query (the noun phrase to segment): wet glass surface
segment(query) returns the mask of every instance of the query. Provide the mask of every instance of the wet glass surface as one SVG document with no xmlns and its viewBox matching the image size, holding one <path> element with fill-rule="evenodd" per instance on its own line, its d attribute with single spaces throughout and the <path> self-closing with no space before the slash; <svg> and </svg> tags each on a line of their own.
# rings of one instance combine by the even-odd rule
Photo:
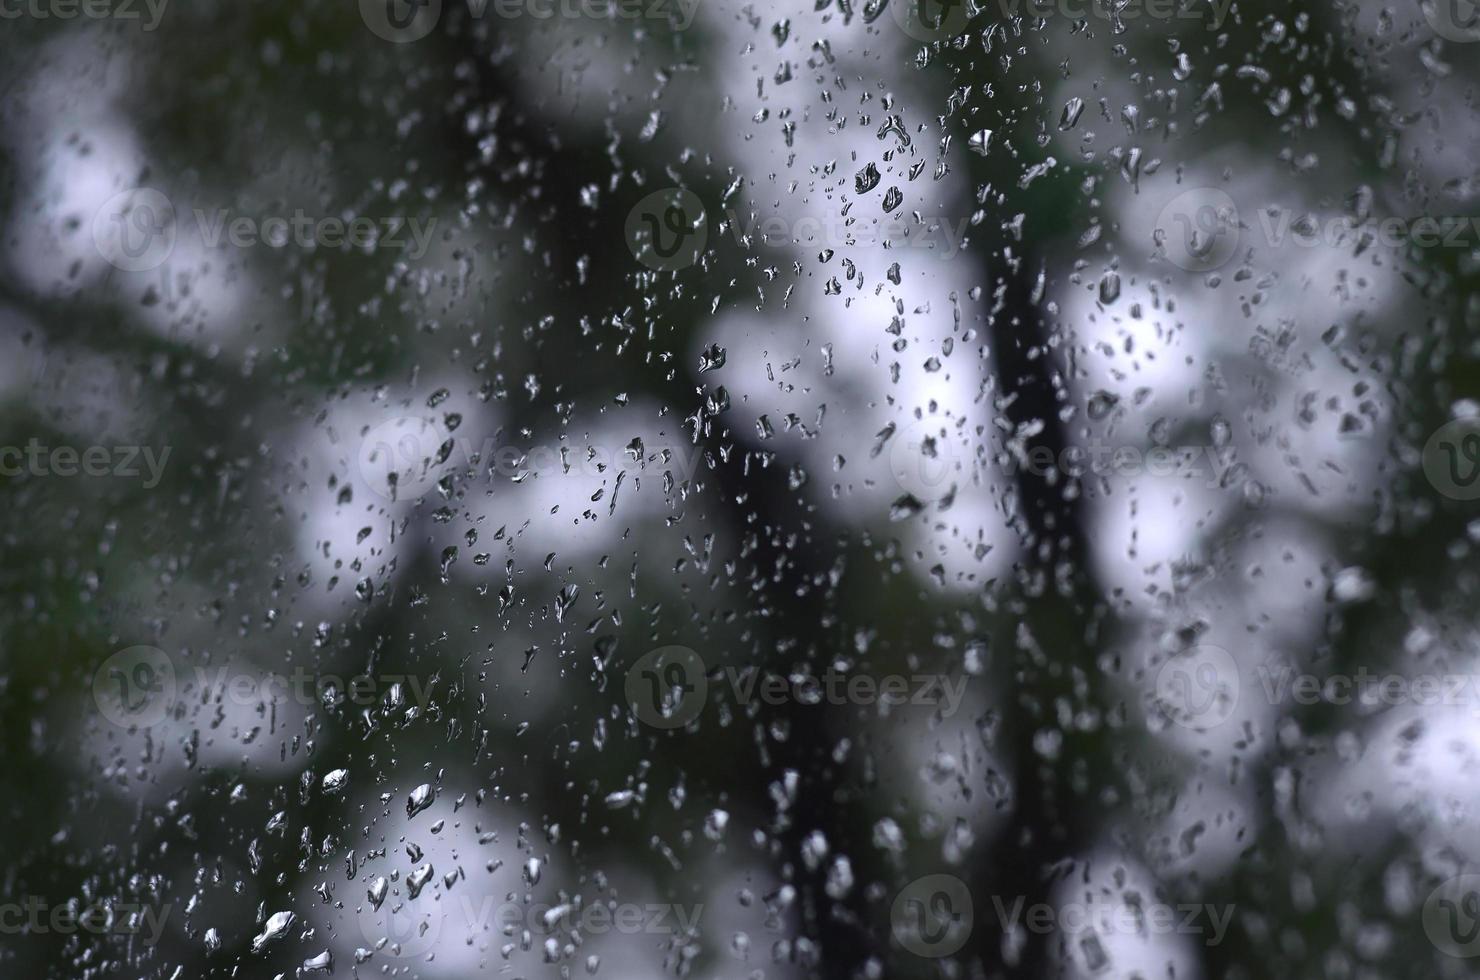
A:
<svg viewBox="0 0 1480 980">
<path fill-rule="evenodd" d="M 1479 8 L 1470 0 L 1394 4 L 1048 0 L 377 0 L 234 4 L 204 0 L 0 0 L 0 542 L 0 977 L 172 980 L 333 976 L 758 980 L 1034 977 L 1461 977 L 1480 958 L 1480 369 Z"/>
</svg>

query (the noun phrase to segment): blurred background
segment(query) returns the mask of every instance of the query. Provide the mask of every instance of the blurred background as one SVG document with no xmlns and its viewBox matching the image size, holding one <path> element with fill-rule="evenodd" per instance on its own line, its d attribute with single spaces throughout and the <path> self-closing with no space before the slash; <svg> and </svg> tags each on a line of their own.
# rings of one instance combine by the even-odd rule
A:
<svg viewBox="0 0 1480 980">
<path fill-rule="evenodd" d="M 1480 13 L 1466 0 L 1358 4 L 907 0 L 445 0 L 226 4 L 212 0 L 26 0 L 0 7 L 0 538 L 7 558 L 0 573 L 0 977 L 587 976 L 612 978 L 1459 977 L 1480 956 L 1480 562 L 1480 205 Z"/>
</svg>

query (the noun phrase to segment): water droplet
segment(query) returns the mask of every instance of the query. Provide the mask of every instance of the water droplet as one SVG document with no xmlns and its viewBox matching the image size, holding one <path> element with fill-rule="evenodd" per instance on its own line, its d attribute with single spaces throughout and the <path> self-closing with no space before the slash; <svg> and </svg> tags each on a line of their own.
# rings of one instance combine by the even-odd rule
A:
<svg viewBox="0 0 1480 980">
<path fill-rule="evenodd" d="M 280 940 L 290 929 L 295 919 L 294 914 L 290 911 L 281 911 L 270 916 L 264 925 L 261 933 L 252 940 L 251 948 L 253 952 L 260 952 L 268 943 Z"/>
<path fill-rule="evenodd" d="M 1079 120 L 1084 110 L 1084 103 L 1082 99 L 1076 96 L 1069 99 L 1063 108 L 1059 125 L 1059 131 L 1066 131 L 1073 128 Z"/>
<path fill-rule="evenodd" d="M 388 880 L 383 876 L 378 876 L 372 883 L 367 892 L 367 897 L 373 908 L 378 910 L 388 895 Z"/>
<path fill-rule="evenodd" d="M 889 512 L 889 517 L 892 522 L 897 522 L 909 519 L 924 510 L 925 505 L 911 494 L 905 493 L 892 502 Z"/>
<path fill-rule="evenodd" d="M 408 797 L 407 808 L 408 819 L 430 807 L 434 801 L 434 794 L 429 784 L 421 784 L 412 791 Z"/>
<path fill-rule="evenodd" d="M 1099 390 L 1092 394 L 1087 406 L 1087 412 L 1090 419 L 1097 421 L 1103 420 L 1111 414 L 1119 404 L 1120 396 L 1105 390 Z"/>
<path fill-rule="evenodd" d="M 727 351 L 719 345 L 712 343 L 701 352 L 699 370 L 701 374 L 722 368 L 726 364 Z"/>
<path fill-rule="evenodd" d="M 328 949 L 304 961 L 300 972 L 307 973 L 332 973 L 334 964 L 333 955 Z"/>
</svg>

